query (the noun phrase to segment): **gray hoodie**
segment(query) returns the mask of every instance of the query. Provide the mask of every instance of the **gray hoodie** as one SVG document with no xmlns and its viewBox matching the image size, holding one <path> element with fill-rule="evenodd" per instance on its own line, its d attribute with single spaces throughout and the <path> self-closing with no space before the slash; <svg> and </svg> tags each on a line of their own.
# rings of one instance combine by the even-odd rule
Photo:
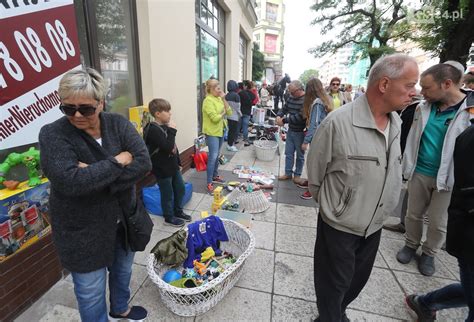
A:
<svg viewBox="0 0 474 322">
<path fill-rule="evenodd" d="M 228 120 L 237 121 L 239 121 L 240 116 L 242 115 L 240 107 L 240 97 L 237 93 L 238 88 L 239 88 L 237 83 L 233 80 L 229 80 L 227 84 L 227 89 L 228 93 L 226 94 L 225 98 L 229 104 L 229 105 L 232 109 L 232 115 L 228 116 L 227 117 Z"/>
</svg>

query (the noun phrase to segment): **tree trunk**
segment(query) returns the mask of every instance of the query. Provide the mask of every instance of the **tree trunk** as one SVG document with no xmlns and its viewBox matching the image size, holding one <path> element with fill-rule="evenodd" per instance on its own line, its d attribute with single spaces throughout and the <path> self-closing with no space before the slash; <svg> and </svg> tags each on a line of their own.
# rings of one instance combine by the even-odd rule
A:
<svg viewBox="0 0 474 322">
<path fill-rule="evenodd" d="M 466 63 L 469 56 L 469 51 L 471 46 L 474 41 L 474 1 L 470 0 L 467 12 L 463 11 L 463 19 L 459 21 L 449 34 L 441 52 L 440 53 L 440 63 L 449 60 L 454 60 L 459 62 L 466 66 Z M 450 12 L 451 16 L 454 12 Z"/>
</svg>

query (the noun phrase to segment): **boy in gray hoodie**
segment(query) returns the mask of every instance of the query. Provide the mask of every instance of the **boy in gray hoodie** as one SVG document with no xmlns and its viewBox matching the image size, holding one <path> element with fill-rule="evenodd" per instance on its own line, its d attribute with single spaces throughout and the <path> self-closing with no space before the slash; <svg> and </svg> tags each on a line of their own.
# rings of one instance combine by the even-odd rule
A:
<svg viewBox="0 0 474 322">
<path fill-rule="evenodd" d="M 229 105 L 232 109 L 233 115 L 227 116 L 228 124 L 227 151 L 237 152 L 238 150 L 234 145 L 238 134 L 238 130 L 239 120 L 242 114 L 240 107 L 240 97 L 237 92 L 239 88 L 237 82 L 233 80 L 229 80 L 227 84 L 227 90 L 228 92 L 225 97 Z"/>
</svg>

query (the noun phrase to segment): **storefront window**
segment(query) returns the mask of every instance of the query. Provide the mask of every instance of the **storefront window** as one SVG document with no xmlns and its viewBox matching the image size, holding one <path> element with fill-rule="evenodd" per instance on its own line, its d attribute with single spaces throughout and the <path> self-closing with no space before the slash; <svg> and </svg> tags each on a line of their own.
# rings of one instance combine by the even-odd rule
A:
<svg viewBox="0 0 474 322">
<path fill-rule="evenodd" d="M 239 44 L 239 80 L 243 80 L 247 77 L 246 73 L 247 61 L 247 41 L 245 37 L 241 34 L 240 33 Z"/>
<path fill-rule="evenodd" d="M 128 117 L 128 107 L 142 104 L 139 73 L 138 54 L 136 50 L 138 47 L 136 33 L 134 0 L 75 0 L 78 30 L 81 50 L 81 61 L 84 66 L 91 66 L 101 72 L 107 82 L 106 105 L 106 110 L 110 112 L 116 112 Z"/>
<path fill-rule="evenodd" d="M 196 0 L 196 40 L 197 82 L 198 86 L 197 91 L 198 100 L 197 104 L 199 131 L 201 130 L 202 122 L 202 101 L 205 96 L 205 83 L 209 78 L 213 78 L 224 81 L 224 57 L 225 53 L 224 38 L 224 12 L 219 6 L 216 1 L 210 0 Z M 221 84 L 223 87 L 225 84 Z"/>
</svg>

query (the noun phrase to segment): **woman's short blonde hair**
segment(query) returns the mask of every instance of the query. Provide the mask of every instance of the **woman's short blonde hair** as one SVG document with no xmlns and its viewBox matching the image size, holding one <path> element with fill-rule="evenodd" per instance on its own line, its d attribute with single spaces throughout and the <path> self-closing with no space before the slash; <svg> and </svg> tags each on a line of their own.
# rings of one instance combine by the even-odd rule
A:
<svg viewBox="0 0 474 322">
<path fill-rule="evenodd" d="M 206 82 L 206 93 L 209 94 L 210 94 L 211 90 L 218 86 L 219 86 L 219 81 L 215 79 L 208 79 Z"/>
<path fill-rule="evenodd" d="M 106 86 L 104 78 L 100 74 L 99 72 L 91 68 L 87 68 L 84 70 L 73 70 L 66 73 L 60 81 L 58 92 L 61 99 L 62 100 L 73 97 L 89 97 L 99 101 L 103 100 L 105 97 Z"/>
</svg>

